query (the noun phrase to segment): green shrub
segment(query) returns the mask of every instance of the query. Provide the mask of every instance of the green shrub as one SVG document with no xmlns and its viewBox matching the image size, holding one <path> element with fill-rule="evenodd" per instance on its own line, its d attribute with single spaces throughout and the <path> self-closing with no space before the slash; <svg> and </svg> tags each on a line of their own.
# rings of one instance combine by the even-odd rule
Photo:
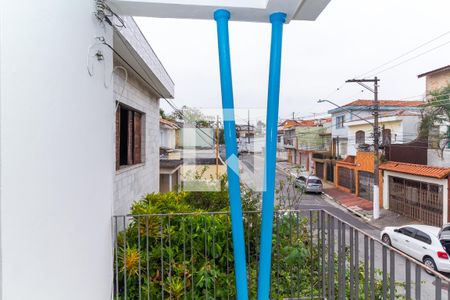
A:
<svg viewBox="0 0 450 300">
<path fill-rule="evenodd" d="M 115 268 L 118 272 L 117 282 L 118 298 L 124 299 L 126 281 L 128 299 L 139 299 L 139 291 L 145 300 L 149 294 L 151 299 L 186 299 L 235 299 L 234 266 L 230 218 L 228 213 L 211 214 L 203 213 L 208 210 L 223 211 L 228 209 L 228 196 L 225 192 L 215 194 L 212 199 L 207 197 L 215 193 L 185 192 L 180 193 L 150 194 L 133 204 L 131 210 L 132 216 L 126 229 L 118 233 Z M 317 245 L 310 250 L 309 219 L 297 213 L 276 213 L 274 218 L 271 298 L 281 299 L 299 295 L 303 298 L 308 298 L 312 295 L 318 298 L 322 282 L 318 271 L 319 256 Z M 244 224 L 250 299 L 256 299 L 257 273 L 258 268 L 261 213 L 255 212 L 244 214 Z M 243 189 L 243 198 L 245 210 L 256 210 L 259 205 L 259 194 Z M 381 281 L 377 279 L 375 299 L 381 299 Z M 359 280 L 361 286 L 364 281 L 364 273 L 360 269 Z M 337 290 L 337 272 L 333 281 Z M 346 259 L 348 265 L 350 256 L 347 250 Z M 348 283 L 349 272 L 347 267 L 346 282 Z M 335 270 L 337 270 L 337 260 L 335 260 Z M 156 214 L 173 214 L 163 216 Z M 181 213 L 193 213 L 177 215 Z"/>
</svg>

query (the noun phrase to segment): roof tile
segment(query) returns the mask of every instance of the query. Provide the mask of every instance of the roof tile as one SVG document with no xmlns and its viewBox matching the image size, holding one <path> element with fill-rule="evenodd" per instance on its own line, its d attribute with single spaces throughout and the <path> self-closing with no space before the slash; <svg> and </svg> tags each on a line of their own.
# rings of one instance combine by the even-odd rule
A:
<svg viewBox="0 0 450 300">
<path fill-rule="evenodd" d="M 417 101 L 391 100 L 379 100 L 379 106 L 386 106 L 407 107 L 415 107 L 423 105 L 425 103 L 422 101 Z M 360 99 L 353 101 L 343 106 L 373 106 L 374 104 L 374 100 L 369 100 Z"/>
<path fill-rule="evenodd" d="M 444 168 L 425 165 L 406 163 L 392 161 L 388 161 L 380 165 L 380 169 L 384 170 L 397 172 L 409 174 L 436 178 L 440 179 L 444 178 L 448 176 L 450 172 L 450 168 Z"/>
</svg>

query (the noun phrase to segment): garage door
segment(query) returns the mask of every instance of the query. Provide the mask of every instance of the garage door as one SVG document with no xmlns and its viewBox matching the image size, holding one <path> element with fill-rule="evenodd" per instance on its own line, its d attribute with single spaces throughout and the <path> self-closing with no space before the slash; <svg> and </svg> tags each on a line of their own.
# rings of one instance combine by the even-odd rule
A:
<svg viewBox="0 0 450 300">
<path fill-rule="evenodd" d="M 324 173 L 324 163 L 318 162 L 316 162 L 316 176 L 323 179 Z"/>
<path fill-rule="evenodd" d="M 351 169 L 346 168 L 342 167 L 338 167 L 338 184 L 343 187 L 348 188 L 353 194 L 355 191 L 355 180 L 354 171 Z"/>
<path fill-rule="evenodd" d="M 334 174 L 335 166 L 334 162 L 330 162 L 328 163 L 327 164 L 327 181 L 334 182 Z"/>
<path fill-rule="evenodd" d="M 397 177 L 389 176 L 389 209 L 427 224 L 435 226 L 441 226 L 443 221 L 443 186 L 429 183 L 416 181 Z"/>
<path fill-rule="evenodd" d="M 373 186 L 374 182 L 373 173 L 368 172 L 364 171 L 359 171 L 358 174 L 358 181 L 359 197 L 372 201 L 373 201 Z"/>
</svg>

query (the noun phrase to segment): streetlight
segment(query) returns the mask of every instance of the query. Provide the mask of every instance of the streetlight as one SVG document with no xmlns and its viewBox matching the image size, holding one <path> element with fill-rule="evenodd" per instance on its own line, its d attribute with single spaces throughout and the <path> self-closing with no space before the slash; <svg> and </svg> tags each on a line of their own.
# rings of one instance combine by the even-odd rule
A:
<svg viewBox="0 0 450 300">
<path fill-rule="evenodd" d="M 379 141 L 378 136 L 378 78 L 375 77 L 375 79 L 369 81 L 375 83 L 375 87 L 376 88 L 372 89 L 359 81 L 365 82 L 370 80 L 350 80 L 346 82 L 355 82 L 361 85 L 375 94 L 375 101 L 374 123 L 373 123 L 349 110 L 329 100 L 325 99 L 320 99 L 316 102 L 320 103 L 327 102 L 343 110 L 348 112 L 361 120 L 366 122 L 372 126 L 374 130 L 374 176 L 373 193 L 374 197 L 373 202 L 373 219 L 379 219 L 379 188 L 378 184 L 379 176 L 378 172 L 379 172 L 378 146 Z"/>
</svg>

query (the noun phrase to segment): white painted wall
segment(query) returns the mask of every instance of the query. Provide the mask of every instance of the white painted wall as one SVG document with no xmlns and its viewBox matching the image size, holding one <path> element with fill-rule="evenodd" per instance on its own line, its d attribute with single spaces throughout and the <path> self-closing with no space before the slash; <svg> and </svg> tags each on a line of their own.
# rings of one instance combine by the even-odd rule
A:
<svg viewBox="0 0 450 300">
<path fill-rule="evenodd" d="M 401 137 L 398 136 L 399 143 L 407 143 L 412 141 L 416 139 L 418 135 L 420 124 L 420 116 L 403 116 L 402 119 L 402 132 L 403 136 Z M 394 134 L 392 134 L 392 140 L 394 144 L 394 138 Z"/>
<path fill-rule="evenodd" d="M 86 69 L 88 48 L 95 42 L 94 37 L 101 35 L 111 44 L 111 32 L 108 26 L 102 27 L 94 17 L 94 1 L 63 1 L 49 0 L 25 1 L 1 1 L 0 13 L 1 126 L 1 190 L 1 299 L 6 300 L 42 299 L 87 300 L 111 299 L 112 285 L 112 260 L 111 222 L 113 191 L 114 157 L 113 147 L 114 106 L 112 88 L 105 88 L 104 81 L 111 75 L 112 67 L 111 52 L 100 46 L 92 47 L 93 53 L 99 48 L 104 49 L 105 61 L 101 63 L 94 63 L 94 76 L 90 77 Z"/>
<path fill-rule="evenodd" d="M 445 149 L 442 154 L 441 151 L 437 149 L 428 149 L 427 156 L 427 164 L 431 166 L 443 167 L 450 168 L 450 149 Z"/>
<path fill-rule="evenodd" d="M 402 144 L 410 142 L 417 138 L 418 134 L 418 128 L 420 121 L 420 116 L 391 116 L 389 117 L 380 117 L 379 124 L 380 128 L 384 127 L 391 130 L 391 142 L 394 144 Z M 353 119 L 356 120 L 348 123 L 348 155 L 356 155 L 357 150 L 356 139 L 356 132 L 360 130 L 365 131 L 365 143 L 373 146 L 373 126 L 366 122 Z M 380 131 L 380 141 L 381 143 L 382 135 Z"/>
<path fill-rule="evenodd" d="M 136 75 L 131 69 L 128 69 L 128 79 L 126 83 L 124 81 L 124 73 L 119 71 L 114 73 L 114 98 L 132 108 L 144 113 L 143 140 L 143 163 L 131 166 L 123 167 L 115 173 L 114 184 L 114 214 L 119 215 L 128 214 L 132 203 L 148 193 L 159 192 L 159 159 L 160 137 L 159 108 L 159 101 L 158 97 L 151 93 L 151 89 L 140 79 Z M 117 60 L 114 64 L 126 67 Z"/>
<path fill-rule="evenodd" d="M 436 166 L 441 167 L 446 167 L 450 168 L 450 148 L 444 146 L 446 145 L 444 144 L 448 143 L 448 139 L 442 139 L 440 142 L 440 147 L 446 147 L 444 149 L 444 150 L 441 154 L 441 150 L 437 149 L 428 149 L 427 157 L 427 161 L 428 165 Z M 448 130 L 448 126 L 450 126 L 450 122 L 449 124 L 448 122 L 443 125 L 439 126 L 439 133 L 441 136 L 445 136 L 447 134 Z"/>
<path fill-rule="evenodd" d="M 176 146 L 176 130 L 174 129 L 168 128 L 163 127 L 163 125 L 161 125 L 160 130 L 160 135 L 161 147 L 164 147 L 174 149 Z"/>
<path fill-rule="evenodd" d="M 344 116 L 344 121 L 347 122 L 349 121 L 350 115 L 351 114 L 343 112 L 341 113 L 333 114 L 332 117 L 332 122 L 331 126 L 332 130 L 331 129 L 332 137 L 334 138 L 338 136 L 341 138 L 346 137 L 347 137 L 348 131 L 348 129 L 344 122 L 344 127 L 338 128 L 337 125 L 337 117 Z"/>
<path fill-rule="evenodd" d="M 204 148 L 212 148 L 216 146 L 213 139 L 215 133 L 213 128 L 191 128 L 185 127 L 180 129 L 180 139 L 181 147 L 186 148 L 193 148 L 197 147 Z"/>
</svg>

